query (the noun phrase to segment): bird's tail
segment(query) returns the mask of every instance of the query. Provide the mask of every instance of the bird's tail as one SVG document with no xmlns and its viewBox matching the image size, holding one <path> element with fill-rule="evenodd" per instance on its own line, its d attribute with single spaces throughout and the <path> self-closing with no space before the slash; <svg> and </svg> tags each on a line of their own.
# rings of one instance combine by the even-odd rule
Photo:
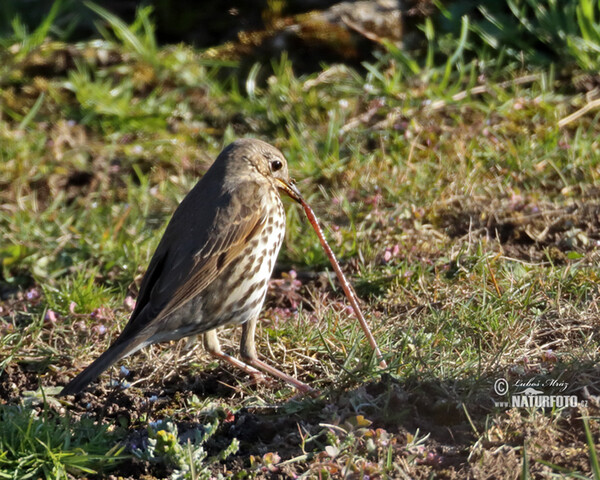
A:
<svg viewBox="0 0 600 480">
<path fill-rule="evenodd" d="M 143 338 L 131 337 L 121 342 L 119 337 L 115 343 L 97 359 L 66 385 L 58 396 L 73 395 L 79 393 L 89 384 L 97 378 L 102 373 L 117 361 L 133 353 L 143 346 Z"/>
</svg>

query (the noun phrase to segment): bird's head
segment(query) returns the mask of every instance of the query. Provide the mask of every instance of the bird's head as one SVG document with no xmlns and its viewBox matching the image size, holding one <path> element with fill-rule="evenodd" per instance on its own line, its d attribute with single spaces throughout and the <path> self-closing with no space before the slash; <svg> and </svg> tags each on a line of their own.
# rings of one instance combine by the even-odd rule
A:
<svg viewBox="0 0 600 480">
<path fill-rule="evenodd" d="M 244 166 L 258 173 L 264 177 L 277 189 L 284 192 L 294 200 L 300 202 L 302 197 L 295 185 L 294 180 L 289 177 L 287 162 L 284 156 L 278 149 L 267 143 L 256 139 L 240 139 L 229 145 L 225 150 L 232 158 L 235 158 L 244 163 Z"/>
</svg>

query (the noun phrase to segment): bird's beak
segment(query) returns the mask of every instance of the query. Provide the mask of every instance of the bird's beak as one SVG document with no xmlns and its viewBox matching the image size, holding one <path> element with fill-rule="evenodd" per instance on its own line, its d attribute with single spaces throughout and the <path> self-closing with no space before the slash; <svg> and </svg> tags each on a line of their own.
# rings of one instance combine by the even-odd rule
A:
<svg viewBox="0 0 600 480">
<path fill-rule="evenodd" d="M 302 200 L 302 196 L 297 188 L 293 179 L 291 179 L 287 182 L 280 179 L 276 179 L 278 183 L 278 187 L 290 196 L 294 200 L 300 203 Z"/>
</svg>

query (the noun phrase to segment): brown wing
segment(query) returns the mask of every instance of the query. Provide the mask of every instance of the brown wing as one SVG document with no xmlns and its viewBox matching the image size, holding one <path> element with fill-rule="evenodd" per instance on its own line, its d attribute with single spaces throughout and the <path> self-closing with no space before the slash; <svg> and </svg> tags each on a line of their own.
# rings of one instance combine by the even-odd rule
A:
<svg viewBox="0 0 600 480">
<path fill-rule="evenodd" d="M 267 212 L 265 198 L 266 190 L 264 184 L 251 179 L 244 182 L 234 182 L 230 187 L 226 187 L 225 170 L 216 162 L 183 200 L 175 212 L 153 256 L 142 282 L 135 309 L 119 338 L 134 336 L 151 325 L 180 308 L 204 290 L 230 263 L 243 249 L 250 240 L 263 229 L 267 219 Z"/>
<path fill-rule="evenodd" d="M 120 336 L 125 338 L 136 334 L 155 322 L 174 312 L 203 291 L 243 249 L 250 240 L 263 229 L 267 219 L 267 212 L 264 206 L 264 187 L 254 182 L 248 182 L 239 186 L 234 192 L 223 193 L 210 187 L 217 182 L 201 182 L 186 197 L 175 212 L 151 261 L 147 272 L 142 281 L 136 307 Z"/>
<path fill-rule="evenodd" d="M 218 212 L 212 230 L 204 247 L 193 256 L 193 265 L 188 274 L 174 289 L 169 301 L 155 318 L 159 319 L 169 315 L 202 292 L 243 250 L 251 239 L 264 228 L 267 219 L 265 211 L 258 205 L 254 205 L 255 208 L 250 208 L 246 205 L 242 206 L 229 205 L 231 207 Z M 159 296 L 161 290 L 167 291 L 172 290 L 172 285 L 167 284 L 158 291 Z"/>
</svg>

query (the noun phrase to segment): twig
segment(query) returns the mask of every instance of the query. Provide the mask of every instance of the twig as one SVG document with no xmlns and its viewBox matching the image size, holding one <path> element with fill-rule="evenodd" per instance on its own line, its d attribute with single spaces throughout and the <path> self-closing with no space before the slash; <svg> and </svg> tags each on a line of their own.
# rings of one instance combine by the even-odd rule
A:
<svg viewBox="0 0 600 480">
<path fill-rule="evenodd" d="M 559 128 L 563 127 L 582 116 L 591 110 L 595 108 L 600 107 L 600 97 L 588 103 L 583 107 L 575 112 L 560 120 L 558 123 Z"/>
<path fill-rule="evenodd" d="M 467 90 L 464 90 L 455 94 L 451 98 L 451 100 L 457 102 L 473 95 L 479 95 L 485 93 L 492 93 L 492 89 L 487 85 L 480 85 Z M 516 79 L 505 81 L 497 84 L 497 87 L 502 88 L 534 82 L 540 78 L 540 74 L 532 74 L 516 78 Z M 448 102 L 442 99 L 431 103 L 426 110 L 436 110 L 445 106 Z"/>
</svg>

